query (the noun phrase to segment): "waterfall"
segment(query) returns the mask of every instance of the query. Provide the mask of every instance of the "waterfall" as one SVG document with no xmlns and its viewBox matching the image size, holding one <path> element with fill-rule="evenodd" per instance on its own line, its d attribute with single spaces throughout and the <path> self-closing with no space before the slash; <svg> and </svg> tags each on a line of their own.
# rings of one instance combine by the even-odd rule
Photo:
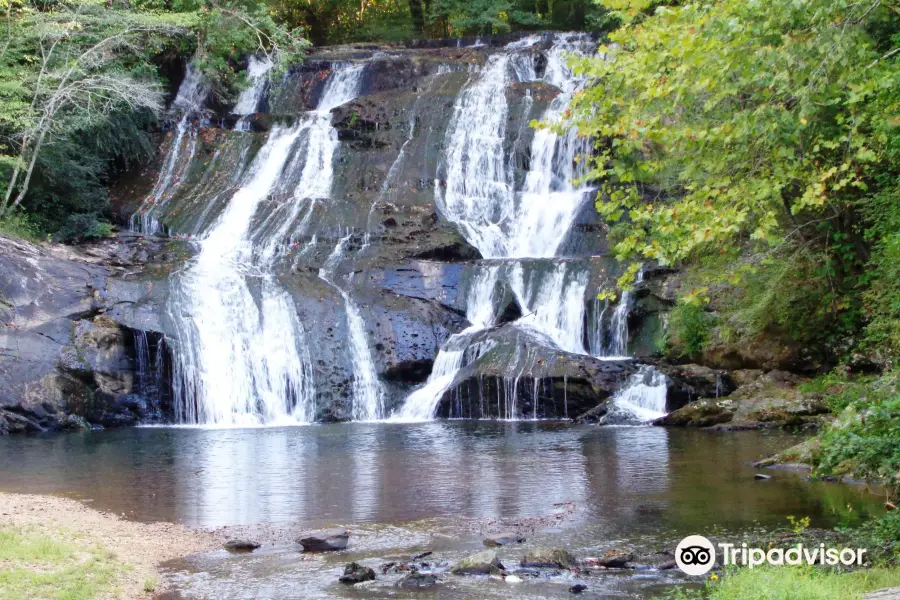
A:
<svg viewBox="0 0 900 600">
<path fill-rule="evenodd" d="M 188 168 L 196 150 L 196 138 L 192 130 L 192 121 L 201 113 L 207 92 L 202 80 L 201 72 L 188 63 L 183 81 L 169 110 L 169 119 L 179 116 L 172 143 L 164 160 L 161 174 L 152 190 L 129 220 L 129 229 L 134 232 L 149 234 L 160 234 L 162 229 L 156 215 L 177 189 L 182 177 Z M 187 160 L 179 160 L 183 154 L 183 141 L 188 136 Z"/>
<path fill-rule="evenodd" d="M 477 333 L 493 325 L 495 310 L 495 292 L 500 270 L 500 266 L 490 266 L 478 270 L 470 283 L 466 299 L 466 316 L 471 325 L 459 333 L 450 336 L 438 353 L 430 375 L 425 385 L 408 396 L 400 410 L 393 415 L 392 420 L 409 421 L 418 421 L 431 420 L 442 396 L 451 385 L 456 374 L 461 368 L 475 360 L 490 349 L 490 342 L 471 344 L 471 338 Z"/>
<path fill-rule="evenodd" d="M 424 386 L 407 397 L 396 418 L 429 419 L 459 370 L 481 349 L 470 352 L 468 344 L 473 334 L 493 324 L 495 308 L 489 294 L 478 293 L 490 272 L 491 292 L 501 276 L 507 282 L 525 314 L 515 325 L 536 334 L 562 350 L 584 354 L 583 330 L 586 275 L 569 276 L 565 262 L 554 263 L 548 272 L 532 272 L 526 276 L 522 263 L 509 259 L 555 258 L 588 194 L 586 189 L 574 186 L 576 154 L 587 147 L 574 129 L 560 136 L 546 128 L 536 132 L 531 149 L 532 162 L 522 190 L 516 190 L 504 145 L 509 112 L 505 91 L 513 79 L 520 81 L 536 78 L 533 56 L 528 50 L 541 39 L 533 35 L 508 45 L 504 52 L 491 56 L 456 99 L 447 133 L 445 181 L 435 180 L 435 202 L 442 214 L 457 226 L 464 237 L 480 251 L 483 257 L 507 259 L 508 265 L 481 270 L 467 300 L 467 317 L 472 326 L 448 339 L 437 355 L 433 372 Z M 552 122 L 562 115 L 579 83 L 564 65 L 566 53 L 579 50 L 573 37 L 561 35 L 549 53 L 546 74 L 561 91 L 541 117 Z"/>
<path fill-rule="evenodd" d="M 247 131 L 249 127 L 246 117 L 256 112 L 265 90 L 266 78 L 267 74 L 274 66 L 268 56 L 260 60 L 252 55 L 248 60 L 247 73 L 250 84 L 248 88 L 242 91 L 232 113 L 240 117 L 234 127 L 235 131 Z"/>
<path fill-rule="evenodd" d="M 615 394 L 612 401 L 615 408 L 620 412 L 625 413 L 628 418 L 632 418 L 644 422 L 650 421 L 666 415 L 667 387 L 666 376 L 650 365 L 642 365 L 637 373 L 631 376 L 625 386 Z"/>
<path fill-rule="evenodd" d="M 226 207 L 201 238 L 198 253 L 183 273 L 178 274 L 168 310 L 180 333 L 180 347 L 175 359 L 174 391 L 176 416 L 183 423 L 217 425 L 247 425 L 310 422 L 315 416 L 315 393 L 310 349 L 293 301 L 277 280 L 276 267 L 283 256 L 291 222 L 282 221 L 273 233 L 262 235 L 254 230 L 255 216 L 260 205 L 289 183 L 294 170 L 301 172 L 293 194 L 294 206 L 306 197 L 325 197 L 330 193 L 337 136 L 330 123 L 330 110 L 357 95 L 362 67 L 334 71 L 326 85 L 317 109 L 305 114 L 294 126 L 273 128 Z"/>
</svg>

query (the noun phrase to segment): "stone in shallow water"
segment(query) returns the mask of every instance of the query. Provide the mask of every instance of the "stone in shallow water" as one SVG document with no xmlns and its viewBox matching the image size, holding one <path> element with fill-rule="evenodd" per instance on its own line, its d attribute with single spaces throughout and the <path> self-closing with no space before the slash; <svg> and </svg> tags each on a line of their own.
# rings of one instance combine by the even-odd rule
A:
<svg viewBox="0 0 900 600">
<path fill-rule="evenodd" d="M 575 562 L 574 558 L 565 549 L 559 548 L 536 548 L 526 553 L 522 558 L 520 563 L 522 567 L 551 568 L 558 568 L 569 569 Z"/>
<path fill-rule="evenodd" d="M 578 584 L 574 585 L 569 588 L 569 592 L 573 594 L 579 594 L 586 590 L 587 590 L 587 586 L 582 584 Z"/>
<path fill-rule="evenodd" d="M 228 551 L 234 553 L 240 553 L 251 552 L 260 547 L 260 544 L 252 541 L 246 540 L 235 539 L 226 541 L 223 547 Z"/>
<path fill-rule="evenodd" d="M 345 565 L 344 574 L 339 578 L 339 582 L 351 585 L 362 582 L 374 580 L 376 577 L 374 570 L 354 562 Z"/>
<path fill-rule="evenodd" d="M 339 528 L 333 528 L 306 533 L 296 541 L 303 546 L 304 551 L 320 552 L 335 551 L 346 549 L 349 538 L 349 531 Z"/>
<path fill-rule="evenodd" d="M 398 584 L 399 587 L 407 589 L 414 589 L 432 587 L 438 583 L 437 577 L 433 575 L 414 572 L 403 578 Z"/>
<path fill-rule="evenodd" d="M 483 540 L 483 544 L 488 547 L 494 547 L 510 545 L 517 543 L 522 543 L 526 541 L 524 537 L 512 532 L 503 532 L 486 538 Z"/>
<path fill-rule="evenodd" d="M 596 560 L 596 565 L 611 568 L 622 568 L 626 567 L 626 564 L 634 560 L 634 555 L 628 551 L 616 548 L 614 548 L 605 552 L 603 556 Z"/>
<path fill-rule="evenodd" d="M 460 561 L 452 568 L 451 572 L 455 574 L 498 574 L 503 568 L 496 554 L 493 550 L 487 550 L 468 556 Z"/>
</svg>

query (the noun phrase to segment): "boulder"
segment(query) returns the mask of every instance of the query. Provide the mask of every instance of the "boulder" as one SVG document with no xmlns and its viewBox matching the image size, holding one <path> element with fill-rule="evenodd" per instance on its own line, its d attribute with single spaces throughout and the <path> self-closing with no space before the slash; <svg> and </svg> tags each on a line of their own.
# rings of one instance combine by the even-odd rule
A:
<svg viewBox="0 0 900 600">
<path fill-rule="evenodd" d="M 458 562 L 451 570 L 452 573 L 462 575 L 476 575 L 499 574 L 504 568 L 500 562 L 495 551 L 491 550 L 486 550 L 467 557 Z"/>
<path fill-rule="evenodd" d="M 634 560 L 634 555 L 631 553 L 625 550 L 614 548 L 605 552 L 603 556 L 599 558 L 595 561 L 596 566 L 600 566 L 608 568 L 625 568 L 627 564 Z"/>
<path fill-rule="evenodd" d="M 543 547 L 534 549 L 526 553 L 521 559 L 520 564 L 522 567 L 541 568 L 557 568 L 568 569 L 575 565 L 575 559 L 565 549 L 559 548 L 547 548 Z"/>
<path fill-rule="evenodd" d="M 510 545 L 518 543 L 522 543 L 526 541 L 525 538 L 513 532 L 503 532 L 488 537 L 483 540 L 483 544 L 488 547 L 496 547 Z"/>
<path fill-rule="evenodd" d="M 355 562 L 351 562 L 345 566 L 343 575 L 339 578 L 339 582 L 345 584 L 352 585 L 363 582 L 374 580 L 376 577 L 374 570 L 368 567 L 359 564 Z"/>
<path fill-rule="evenodd" d="M 581 584 L 575 584 L 569 588 L 569 592 L 573 594 L 579 594 L 588 589 L 587 585 Z"/>
<path fill-rule="evenodd" d="M 298 538 L 297 543 L 303 546 L 303 552 L 318 552 L 337 551 L 346 549 L 350 534 L 346 529 L 336 528 L 331 528 L 307 533 Z"/>
<path fill-rule="evenodd" d="M 247 540 L 235 539 L 235 540 L 227 540 L 223 546 L 227 551 L 234 553 L 244 553 L 251 552 L 260 547 L 260 544 Z"/>
</svg>

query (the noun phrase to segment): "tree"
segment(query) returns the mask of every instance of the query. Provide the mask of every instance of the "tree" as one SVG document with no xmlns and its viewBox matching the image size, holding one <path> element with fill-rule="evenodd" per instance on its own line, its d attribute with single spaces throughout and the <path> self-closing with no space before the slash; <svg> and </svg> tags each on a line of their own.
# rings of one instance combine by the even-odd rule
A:
<svg viewBox="0 0 900 600">
<path fill-rule="evenodd" d="M 845 1 L 769 2 L 738 0 L 657 6 L 648 0 L 605 0 L 604 4 L 625 22 L 601 50 L 606 57 L 583 60 L 577 67 L 592 83 L 574 102 L 571 115 L 583 134 L 599 141 L 591 176 L 603 181 L 596 207 L 614 225 L 615 251 L 620 259 L 633 262 L 649 259 L 665 265 L 741 247 L 757 253 L 755 260 L 742 263 L 749 269 L 771 254 L 810 245 L 829 248 L 833 281 L 848 274 L 868 259 L 859 207 L 875 190 L 880 174 L 898 172 L 887 151 L 897 140 L 900 73 L 898 62 L 898 5 L 878 0 L 862 3 Z"/>
</svg>

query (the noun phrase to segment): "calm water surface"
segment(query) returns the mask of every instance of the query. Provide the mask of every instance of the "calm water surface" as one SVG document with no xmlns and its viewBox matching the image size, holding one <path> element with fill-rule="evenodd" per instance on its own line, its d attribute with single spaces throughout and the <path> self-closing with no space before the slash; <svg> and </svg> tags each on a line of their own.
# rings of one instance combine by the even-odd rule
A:
<svg viewBox="0 0 900 600">
<path fill-rule="evenodd" d="M 391 553 L 431 549 L 447 561 L 480 548 L 480 533 L 460 533 L 459 521 L 515 523 L 567 511 L 566 517 L 534 534 L 534 542 L 568 546 L 580 554 L 599 553 L 613 544 L 667 544 L 688 534 L 781 527 L 787 515 L 810 516 L 814 525 L 827 526 L 877 510 L 877 498 L 850 486 L 807 482 L 800 474 L 777 472 L 771 481 L 754 481 L 750 462 L 799 441 L 783 434 L 725 433 L 645 427 L 604 428 L 547 423 L 482 422 L 406 424 L 350 424 L 284 428 L 218 429 L 137 428 L 48 437 L 0 437 L 0 490 L 60 494 L 88 501 L 92 506 L 144 521 L 166 520 L 204 527 L 257 524 L 348 525 L 354 528 L 356 544 L 349 556 L 323 556 L 301 566 L 294 548 L 277 548 L 243 558 L 216 553 L 175 565 L 189 598 L 397 597 L 385 582 L 352 590 L 333 583 L 347 560 L 371 561 L 376 568 Z M 557 597 L 571 581 L 532 583 L 510 595 L 509 584 L 458 582 L 442 587 L 441 597 Z M 643 597 L 660 582 L 635 576 L 608 578 L 594 597 Z"/>
</svg>

